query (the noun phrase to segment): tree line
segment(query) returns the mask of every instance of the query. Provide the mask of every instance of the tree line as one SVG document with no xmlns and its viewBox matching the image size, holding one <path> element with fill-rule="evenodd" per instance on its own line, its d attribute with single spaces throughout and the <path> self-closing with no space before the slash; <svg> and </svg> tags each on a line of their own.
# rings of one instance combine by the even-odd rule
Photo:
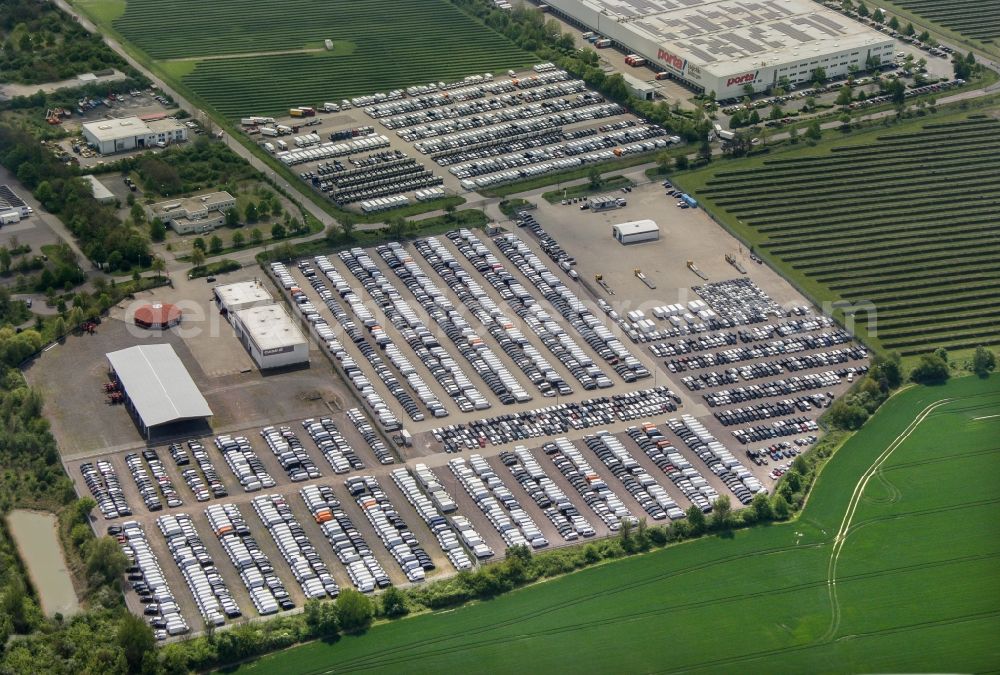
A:
<svg viewBox="0 0 1000 675">
<path fill-rule="evenodd" d="M 85 255 L 96 264 L 106 264 L 111 271 L 126 271 L 134 267 L 146 267 L 151 261 L 147 237 L 143 232 L 122 222 L 112 206 L 98 203 L 93 197 L 89 184 L 78 178 L 77 169 L 60 162 L 44 147 L 25 131 L 0 124 L 0 163 L 15 173 L 18 179 L 48 211 L 58 215 L 71 232 L 76 236 Z"/>
<path fill-rule="evenodd" d="M 34 84 L 68 79 L 82 73 L 110 68 L 125 68 L 125 61 L 104 44 L 100 36 L 89 32 L 50 2 L 34 0 L 0 0 L 0 81 Z"/>
</svg>

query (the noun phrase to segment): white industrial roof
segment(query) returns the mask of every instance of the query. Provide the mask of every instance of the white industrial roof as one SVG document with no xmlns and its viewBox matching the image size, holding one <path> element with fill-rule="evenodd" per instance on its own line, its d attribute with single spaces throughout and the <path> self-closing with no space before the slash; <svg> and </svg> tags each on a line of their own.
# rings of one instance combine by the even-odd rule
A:
<svg viewBox="0 0 1000 675">
<path fill-rule="evenodd" d="M 270 304 L 240 310 L 234 313 L 240 325 L 262 352 L 305 343 L 306 339 L 296 323 L 291 318 L 282 305 Z"/>
<path fill-rule="evenodd" d="M 659 226 L 652 220 L 646 218 L 641 220 L 627 222 L 615 225 L 614 228 L 624 236 L 635 234 L 650 232 L 659 232 Z"/>
<path fill-rule="evenodd" d="M 695 65 L 709 68 L 712 72 L 748 70 L 863 46 L 884 43 L 889 37 L 810 0 L 554 0 L 551 4 L 573 14 L 573 4 L 601 14 L 607 21 L 665 47 Z"/>
<path fill-rule="evenodd" d="M 93 197 L 99 201 L 106 200 L 112 200 L 115 198 L 113 193 L 98 179 L 94 176 L 89 174 L 82 176 L 88 180 L 91 185 Z"/>
<path fill-rule="evenodd" d="M 215 287 L 215 292 L 226 308 L 251 303 L 272 303 L 272 296 L 264 286 L 258 281 L 244 281 Z"/>
<path fill-rule="evenodd" d="M 656 90 L 657 86 L 653 83 L 642 80 L 628 73 L 621 73 L 624 80 L 628 86 L 637 91 L 645 91 Z"/>
<path fill-rule="evenodd" d="M 147 124 L 136 116 L 102 120 L 82 124 L 83 128 L 100 141 L 109 141 L 143 135 L 150 135 L 150 130 Z"/>
<path fill-rule="evenodd" d="M 171 422 L 213 416 L 211 409 L 170 344 L 152 344 L 136 346 L 106 354 L 112 368 L 121 382 L 126 393 L 146 427 L 151 427 Z"/>
</svg>

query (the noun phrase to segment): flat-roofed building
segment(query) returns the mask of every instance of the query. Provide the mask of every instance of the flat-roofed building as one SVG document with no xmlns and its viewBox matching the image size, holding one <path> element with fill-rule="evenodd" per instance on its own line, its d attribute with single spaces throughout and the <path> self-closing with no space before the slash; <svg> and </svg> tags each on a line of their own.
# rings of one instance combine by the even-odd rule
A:
<svg viewBox="0 0 1000 675">
<path fill-rule="evenodd" d="M 894 62 L 894 41 L 890 37 L 810 0 L 601 0 L 546 0 L 551 12 L 612 41 L 626 51 L 646 58 L 649 64 L 698 91 L 715 93 L 718 100 L 744 96 L 746 86 L 759 93 L 787 78 L 790 84 L 812 82 L 815 69 L 822 68 L 828 77 L 846 76 L 851 65 L 865 71 L 869 63 L 879 66 Z"/>
<path fill-rule="evenodd" d="M 83 135 L 87 143 L 101 154 L 110 154 L 139 149 L 148 149 L 158 147 L 165 147 L 171 144 L 187 140 L 188 129 L 176 119 L 165 119 L 145 121 L 135 116 L 115 118 L 86 123 L 82 125 Z"/>
<path fill-rule="evenodd" d="M 234 312 L 229 316 L 238 337 L 261 370 L 297 365 L 309 362 L 309 343 L 297 324 L 292 319 L 282 305 L 272 304 L 252 307 Z"/>
<path fill-rule="evenodd" d="M 253 307 L 273 304 L 274 300 L 271 294 L 261 282 L 254 280 L 216 286 L 213 291 L 216 302 L 220 309 L 226 314 L 230 314 Z"/>
<path fill-rule="evenodd" d="M 227 192 L 221 191 L 161 202 L 147 207 L 150 219 L 157 218 L 180 234 L 199 233 L 211 231 L 225 223 L 226 212 L 236 206 L 236 198 Z"/>
</svg>

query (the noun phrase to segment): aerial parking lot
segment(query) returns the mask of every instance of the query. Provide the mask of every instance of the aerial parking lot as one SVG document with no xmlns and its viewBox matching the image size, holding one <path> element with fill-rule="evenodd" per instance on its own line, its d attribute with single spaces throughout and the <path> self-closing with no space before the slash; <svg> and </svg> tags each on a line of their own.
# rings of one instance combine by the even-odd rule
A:
<svg viewBox="0 0 1000 675">
<path fill-rule="evenodd" d="M 312 343 L 309 368 L 277 372 L 262 379 L 213 302 L 198 309 L 204 318 L 221 320 L 210 336 L 176 333 L 169 338 L 223 421 L 212 431 L 142 443 L 124 410 L 95 401 L 106 426 L 117 430 L 87 451 L 67 453 L 65 463 L 79 490 L 97 501 L 98 524 L 134 550 L 128 606 L 147 617 L 161 638 L 301 607 L 307 598 L 332 597 L 348 586 L 365 592 L 447 576 L 502 556 L 508 546 L 523 543 L 537 551 L 616 533 L 622 520 L 676 521 L 692 506 L 709 513 L 716 499 L 727 495 L 738 508 L 772 486 L 794 457 L 817 441 L 816 417 L 866 368 L 868 354 L 765 266 L 758 264 L 698 208 L 680 209 L 664 185 L 637 186 L 610 210 L 581 210 L 578 204 L 547 204 L 489 231 L 455 230 L 442 235 L 271 264 L 272 294 L 285 303 Z M 657 239 L 624 246 L 611 236 L 614 223 L 652 218 L 660 231 Z M 269 415 L 257 394 L 280 389 L 290 397 Z M 344 382 L 312 396 L 302 384 L 325 380 Z M 95 364 L 80 386 L 98 388 L 103 369 Z M 128 340 L 113 323 L 101 328 L 121 344 Z"/>
<path fill-rule="evenodd" d="M 652 152 L 680 141 L 657 126 L 646 123 L 549 63 L 518 72 L 474 74 L 453 82 L 425 84 L 289 110 L 289 117 L 252 116 L 240 119 L 243 130 L 311 186 L 339 206 L 372 213 L 395 208 L 417 201 L 426 201 L 638 153 Z"/>
</svg>

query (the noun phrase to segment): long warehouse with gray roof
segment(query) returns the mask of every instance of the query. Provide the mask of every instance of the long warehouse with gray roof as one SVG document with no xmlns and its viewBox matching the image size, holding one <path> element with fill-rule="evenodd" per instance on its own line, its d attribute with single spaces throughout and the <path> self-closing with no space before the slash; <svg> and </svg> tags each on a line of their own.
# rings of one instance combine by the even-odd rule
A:
<svg viewBox="0 0 1000 675">
<path fill-rule="evenodd" d="M 852 65 L 863 71 L 869 63 L 887 64 L 893 61 L 894 44 L 891 38 L 810 0 L 545 0 L 552 12 L 615 42 L 697 91 L 714 92 L 719 100 L 743 96 L 747 85 L 758 93 L 786 78 L 791 83 L 811 82 L 816 68 L 822 68 L 828 77 L 845 76 Z"/>
</svg>

